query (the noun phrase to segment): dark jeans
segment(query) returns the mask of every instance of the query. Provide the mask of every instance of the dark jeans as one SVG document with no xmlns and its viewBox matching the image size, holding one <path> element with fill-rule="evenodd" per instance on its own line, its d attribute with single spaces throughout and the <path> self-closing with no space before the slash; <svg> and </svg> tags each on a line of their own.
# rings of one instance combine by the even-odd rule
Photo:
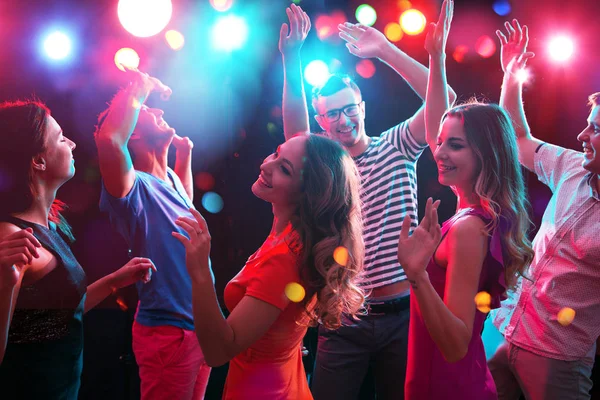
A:
<svg viewBox="0 0 600 400">
<path fill-rule="evenodd" d="M 380 314 L 373 313 L 354 320 L 344 316 L 340 329 L 330 331 L 320 326 L 316 362 L 311 385 L 311 389 L 315 400 L 352 400 L 357 398 L 368 368 L 372 368 L 378 400 L 397 399 L 404 399 L 404 385 L 406 372 L 409 318 L 409 308 L 402 311 Z"/>
</svg>

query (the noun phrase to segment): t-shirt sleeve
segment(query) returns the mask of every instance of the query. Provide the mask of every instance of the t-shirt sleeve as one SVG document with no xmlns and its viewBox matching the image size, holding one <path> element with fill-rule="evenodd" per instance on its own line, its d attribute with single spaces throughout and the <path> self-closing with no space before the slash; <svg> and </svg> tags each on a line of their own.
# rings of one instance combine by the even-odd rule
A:
<svg viewBox="0 0 600 400">
<path fill-rule="evenodd" d="M 409 128 L 410 119 L 409 119 L 389 129 L 381 134 L 381 138 L 387 141 L 400 151 L 406 158 L 412 162 L 415 162 L 419 157 L 427 146 L 427 144 L 420 144 L 414 137 Z"/>
<path fill-rule="evenodd" d="M 290 301 L 287 297 L 285 291 L 287 285 L 291 283 L 300 283 L 297 263 L 297 259 L 292 253 L 286 253 L 282 254 L 276 254 L 262 262 L 257 268 L 253 277 L 250 281 L 245 294 L 268 303 L 278 308 L 283 311 L 289 305 Z"/>
<path fill-rule="evenodd" d="M 573 150 L 554 145 L 547 143 L 543 143 L 536 151 L 534 155 L 534 166 L 535 172 L 539 180 L 550 188 L 554 192 L 565 178 L 580 170 L 582 163 L 582 154 Z"/>
<path fill-rule="evenodd" d="M 136 174 L 134 183 L 129 193 L 122 198 L 117 198 L 111 195 L 107 190 L 103 182 L 101 192 L 99 206 L 100 210 L 108 214 L 111 224 L 124 238 L 129 239 L 134 236 L 135 222 L 135 216 L 143 209 L 141 193 L 146 189 L 140 177 Z"/>
</svg>

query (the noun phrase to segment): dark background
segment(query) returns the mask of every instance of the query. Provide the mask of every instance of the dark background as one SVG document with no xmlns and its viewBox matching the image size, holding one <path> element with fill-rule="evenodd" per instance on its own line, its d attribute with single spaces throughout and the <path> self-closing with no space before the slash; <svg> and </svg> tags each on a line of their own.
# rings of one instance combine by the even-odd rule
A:
<svg viewBox="0 0 600 400">
<path fill-rule="evenodd" d="M 224 210 L 213 215 L 201 206 L 202 189 L 196 188 L 194 204 L 206 217 L 213 237 L 212 258 L 218 295 L 269 233 L 272 216 L 269 204 L 255 198 L 249 189 L 258 175 L 260 162 L 283 141 L 281 114 L 282 67 L 277 45 L 280 24 L 287 21 L 284 8 L 290 3 L 279 0 L 237 0 L 230 11 L 246 18 L 251 32 L 244 48 L 230 54 L 218 53 L 210 46 L 210 29 L 218 14 L 207 1 L 173 0 L 173 17 L 166 29 L 176 29 L 184 34 L 187 43 L 178 53 L 168 48 L 161 34 L 150 38 L 134 38 L 121 27 L 116 14 L 117 1 L 27 1 L 1 0 L 0 5 L 0 101 L 36 95 L 48 105 L 67 136 L 76 142 L 76 176 L 60 190 L 57 197 L 71 205 L 67 215 L 77 238 L 74 251 L 92 282 L 127 262 L 127 249 L 122 239 L 111 230 L 106 217 L 98 211 L 100 180 L 92 135 L 96 118 L 124 81 L 112 58 L 120 47 L 133 47 L 141 56 L 140 69 L 155 75 L 175 91 L 168 103 L 151 96 L 149 104 L 165 109 L 165 118 L 181 136 L 188 136 L 195 142 L 193 171 L 209 173 L 216 181 L 213 190 L 224 199 Z M 492 57 L 484 59 L 473 50 L 476 39 L 484 34 L 497 41 L 494 33 L 507 18 L 516 18 L 530 26 L 530 50 L 538 54 L 529 64 L 532 77 L 525 90 L 526 111 L 534 136 L 570 148 L 581 149 L 575 137 L 585 126 L 588 113 L 587 95 L 600 90 L 600 57 L 598 49 L 600 1 L 512 0 L 512 12 L 505 18 L 494 13 L 491 0 L 456 0 L 454 20 L 448 46 L 448 80 L 463 102 L 473 96 L 497 103 L 502 79 L 498 48 Z M 135 399 L 138 382 L 130 347 L 130 328 L 136 301 L 135 289 L 121 290 L 86 315 L 85 364 L 81 399 Z M 359 59 L 349 54 L 339 39 L 318 40 L 314 26 L 317 15 L 341 10 L 350 22 L 355 22 L 354 11 L 361 1 L 302 0 L 300 4 L 311 17 L 314 25 L 302 52 L 305 63 L 318 57 L 329 63 L 335 58 L 340 61 L 339 71 L 353 75 L 363 92 L 367 110 L 366 129 L 373 136 L 411 116 L 422 102 L 389 67 L 375 60 L 376 74 L 368 80 L 356 75 L 355 66 Z M 440 214 L 443 220 L 454 214 L 455 200 L 449 189 L 439 185 L 430 150 L 426 150 L 418 164 L 420 209 L 428 196 L 442 199 Z M 74 59 L 62 64 L 47 60 L 40 52 L 42 36 L 51 28 L 65 29 L 74 39 Z M 576 43 L 575 54 L 567 63 L 557 64 L 547 57 L 546 46 L 550 37 L 558 33 L 568 33 Z M 551 193 L 527 172 L 533 220 L 537 225 Z M 425 65 L 427 61 L 422 35 L 404 37 L 396 45 Z M 371 0 L 378 13 L 377 29 L 400 16 L 396 1 Z M 416 0 L 411 3 L 430 20 L 437 20 L 440 0 Z M 224 370 L 213 372 L 207 398 L 219 398 Z M 471 48 L 462 64 L 453 60 L 452 51 L 460 44 Z M 304 360 L 310 370 L 310 358 Z"/>
</svg>

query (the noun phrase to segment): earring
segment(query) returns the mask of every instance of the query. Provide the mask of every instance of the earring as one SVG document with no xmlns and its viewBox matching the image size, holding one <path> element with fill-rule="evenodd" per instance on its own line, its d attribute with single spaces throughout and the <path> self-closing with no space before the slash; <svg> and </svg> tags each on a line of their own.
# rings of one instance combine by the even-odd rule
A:
<svg viewBox="0 0 600 400">
<path fill-rule="evenodd" d="M 46 167 L 45 165 L 41 165 L 41 170 L 44 171 L 45 171 Z"/>
</svg>

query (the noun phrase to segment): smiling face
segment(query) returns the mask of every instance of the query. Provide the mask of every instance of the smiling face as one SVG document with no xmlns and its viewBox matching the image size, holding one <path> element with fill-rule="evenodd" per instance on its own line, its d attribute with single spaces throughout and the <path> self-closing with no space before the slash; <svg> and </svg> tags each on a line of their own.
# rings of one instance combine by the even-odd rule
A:
<svg viewBox="0 0 600 400">
<path fill-rule="evenodd" d="M 306 153 L 306 136 L 299 136 L 290 139 L 280 146 L 275 153 L 272 154 L 264 160 L 260 168 L 260 175 L 252 187 L 252 192 L 258 197 L 266 201 L 276 205 L 287 206 L 298 204 L 302 189 L 302 170 Z"/>
<path fill-rule="evenodd" d="M 440 183 L 446 186 L 453 186 L 470 190 L 474 186 L 479 170 L 477 157 L 466 137 L 465 130 L 459 117 L 448 116 L 444 121 L 440 132 L 438 136 L 437 147 L 434 152 L 434 156 L 438 169 L 438 178 Z"/>
<path fill-rule="evenodd" d="M 139 117 L 133 134 L 131 138 L 133 140 L 142 138 L 148 141 L 156 141 L 163 142 L 172 140 L 175 133 L 175 129 L 169 126 L 167 122 L 163 119 L 164 111 L 160 109 L 152 108 L 143 105 L 140 110 Z"/>
<path fill-rule="evenodd" d="M 365 104 L 362 100 L 360 94 L 348 87 L 327 96 L 320 95 L 316 100 L 314 104 L 317 114 L 315 118 L 319 124 L 327 133 L 329 137 L 346 147 L 351 147 L 357 144 L 365 134 L 364 126 L 365 114 Z"/>
<path fill-rule="evenodd" d="M 600 105 L 593 106 L 593 108 L 588 118 L 588 126 L 578 135 L 577 139 L 582 142 L 584 155 L 583 168 L 595 174 L 600 174 Z"/>
</svg>

